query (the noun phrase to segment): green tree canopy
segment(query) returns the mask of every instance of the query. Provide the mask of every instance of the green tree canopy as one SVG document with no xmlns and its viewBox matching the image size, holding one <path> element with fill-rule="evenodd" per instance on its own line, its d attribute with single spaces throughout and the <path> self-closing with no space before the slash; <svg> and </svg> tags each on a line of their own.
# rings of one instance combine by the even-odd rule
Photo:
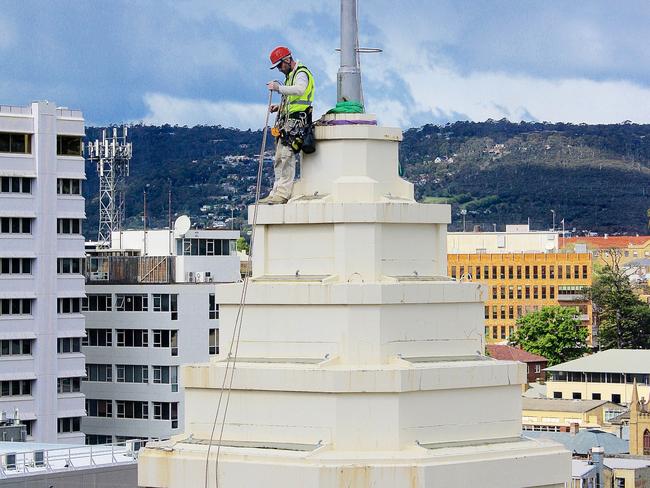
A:
<svg viewBox="0 0 650 488">
<path fill-rule="evenodd" d="M 518 327 L 511 339 L 512 343 L 531 353 L 542 355 L 548 359 L 550 366 L 581 357 L 589 350 L 586 342 L 588 331 L 575 316 L 575 310 L 559 306 L 549 306 L 521 317 L 517 322 Z"/>
<path fill-rule="evenodd" d="M 614 252 L 609 254 L 613 257 L 612 261 L 598 271 L 593 284 L 588 293 L 593 302 L 595 314 L 598 325 L 598 341 L 600 349 L 621 348 L 625 349 L 650 348 L 650 306 L 643 302 L 634 294 L 626 272 L 620 268 L 617 257 Z"/>
</svg>

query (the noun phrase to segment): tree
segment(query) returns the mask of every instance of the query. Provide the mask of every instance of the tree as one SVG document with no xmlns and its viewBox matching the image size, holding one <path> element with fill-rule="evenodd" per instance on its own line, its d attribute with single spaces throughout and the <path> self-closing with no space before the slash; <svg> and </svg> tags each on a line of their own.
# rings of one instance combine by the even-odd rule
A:
<svg viewBox="0 0 650 488">
<path fill-rule="evenodd" d="M 559 306 L 549 306 L 521 317 L 517 322 L 518 327 L 511 339 L 512 343 L 529 352 L 541 355 L 547 358 L 550 366 L 581 357 L 590 350 L 586 343 L 588 331 L 575 316 L 575 310 Z"/>
<path fill-rule="evenodd" d="M 620 266 L 620 253 L 609 250 L 606 254 L 609 262 L 597 272 L 594 282 L 588 293 L 594 305 L 594 311 L 598 325 L 598 342 L 601 350 L 613 348 L 625 349 L 650 348 L 650 307 L 635 295 L 626 272 Z"/>
<path fill-rule="evenodd" d="M 243 236 L 237 240 L 236 244 L 236 248 L 238 252 L 244 251 L 245 253 L 249 253 L 250 247 L 249 249 L 249 244 Z"/>
</svg>

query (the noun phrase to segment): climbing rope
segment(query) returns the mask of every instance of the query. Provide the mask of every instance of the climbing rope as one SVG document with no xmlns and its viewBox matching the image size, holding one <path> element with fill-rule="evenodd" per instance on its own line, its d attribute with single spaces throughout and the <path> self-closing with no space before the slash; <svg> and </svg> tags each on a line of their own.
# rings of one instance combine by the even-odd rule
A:
<svg viewBox="0 0 650 488">
<path fill-rule="evenodd" d="M 215 479 L 216 487 L 219 487 L 218 469 L 223 436 L 232 387 L 239 346 L 240 340 L 245 303 L 249 281 L 249 274 L 252 270 L 252 259 L 261 186 L 264 155 L 266 146 L 270 110 L 273 92 L 269 91 L 268 103 L 262 138 L 261 148 L 259 156 L 255 197 L 250 244 L 246 273 L 244 277 L 238 310 L 235 321 L 235 325 L 226 360 L 226 366 L 219 396 L 217 407 L 214 418 L 205 461 L 205 488 L 208 488 L 209 470 L 209 458 L 224 395 L 224 390 L 226 393 L 217 446 L 215 469 Z"/>
</svg>

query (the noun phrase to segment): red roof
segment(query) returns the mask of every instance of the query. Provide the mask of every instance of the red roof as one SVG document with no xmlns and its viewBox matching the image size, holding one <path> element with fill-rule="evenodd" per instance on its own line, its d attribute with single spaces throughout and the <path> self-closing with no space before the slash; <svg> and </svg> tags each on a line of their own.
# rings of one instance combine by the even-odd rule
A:
<svg viewBox="0 0 650 488">
<path fill-rule="evenodd" d="M 573 237 L 559 240 L 564 242 L 562 247 L 566 247 L 569 245 L 582 244 L 586 244 L 588 248 L 597 248 L 601 249 L 616 248 L 626 248 L 630 246 L 641 246 L 650 240 L 650 236 L 610 236 L 606 237 Z"/>
<path fill-rule="evenodd" d="M 515 347 L 506 345 L 488 344 L 487 347 L 488 352 L 491 357 L 500 360 L 512 360 L 526 363 L 531 362 L 545 362 L 549 361 L 545 357 L 531 353 Z"/>
</svg>

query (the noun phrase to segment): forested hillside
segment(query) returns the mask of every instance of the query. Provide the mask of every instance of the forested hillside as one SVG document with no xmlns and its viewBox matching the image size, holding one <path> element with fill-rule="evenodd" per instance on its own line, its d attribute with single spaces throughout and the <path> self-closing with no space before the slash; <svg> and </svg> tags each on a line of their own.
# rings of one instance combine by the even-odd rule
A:
<svg viewBox="0 0 650 488">
<path fill-rule="evenodd" d="M 462 229 L 461 209 L 466 210 L 466 228 L 480 223 L 487 230 L 509 223 L 525 223 L 529 217 L 533 228 L 548 228 L 551 224 L 551 209 L 555 210 L 557 225 L 564 218 L 567 229 L 614 233 L 647 233 L 647 211 L 650 206 L 650 126 L 627 123 L 611 125 L 586 125 L 531 123 L 513 123 L 490 120 L 482 123 L 460 122 L 443 126 L 428 125 L 405 131 L 400 156 L 404 176 L 415 184 L 417 198 L 423 202 L 450 202 L 454 211 L 452 229 Z M 172 210 L 174 214 L 188 213 L 200 226 L 231 225 L 230 216 L 235 215 L 235 228 L 242 222 L 246 205 L 252 202 L 261 132 L 202 126 L 190 128 L 165 125 L 160 127 L 136 125 L 130 128 L 134 151 L 126 195 L 127 226 L 142 226 L 142 191 L 147 188 L 150 226 L 166 226 L 168 188 L 172 189 Z M 86 235 L 91 238 L 96 234 L 98 184 L 94 166 L 87 162 L 87 214 Z M 272 177 L 272 164 L 266 161 L 264 194 Z M 100 128 L 87 128 L 87 138 L 93 140 L 100 135 Z"/>
</svg>

